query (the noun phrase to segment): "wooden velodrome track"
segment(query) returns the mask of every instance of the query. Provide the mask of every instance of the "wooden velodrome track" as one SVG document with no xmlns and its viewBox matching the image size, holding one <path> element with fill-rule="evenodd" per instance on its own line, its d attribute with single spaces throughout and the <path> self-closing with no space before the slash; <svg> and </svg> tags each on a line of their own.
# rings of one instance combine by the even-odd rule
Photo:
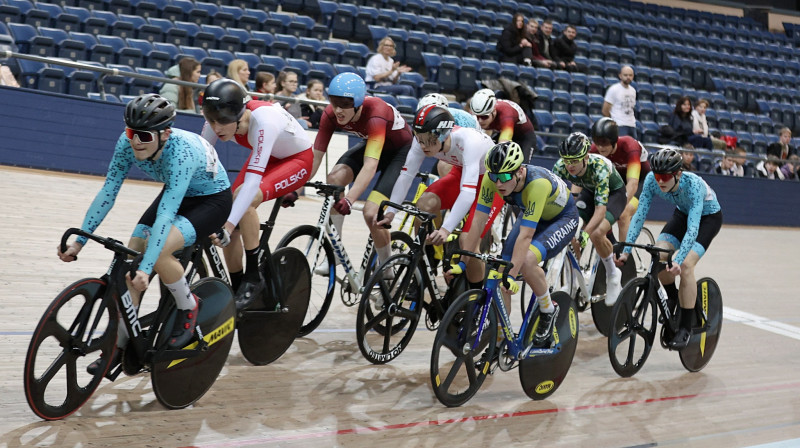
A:
<svg viewBox="0 0 800 448">
<path fill-rule="evenodd" d="M 594 329 L 589 311 L 581 314 L 580 338 L 572 369 L 560 389 L 546 401 L 533 402 L 523 394 L 516 371 L 494 373 L 467 405 L 449 410 L 436 400 L 429 384 L 429 361 L 433 334 L 421 327 L 404 353 L 389 365 L 372 366 L 361 357 L 355 341 L 355 312 L 336 300 L 320 330 L 296 341 L 284 357 L 269 366 L 253 367 L 241 356 L 236 342 L 218 381 L 196 405 L 180 411 L 167 411 L 156 401 L 147 374 L 103 382 L 90 400 L 70 418 L 55 422 L 40 421 L 29 409 L 23 394 L 23 363 L 33 329 L 47 305 L 62 288 L 79 278 L 99 276 L 108 267 L 109 254 L 97 244 L 88 244 L 77 263 L 64 264 L 55 257 L 57 241 L 66 228 L 78 225 L 103 179 L 0 167 L 3 196 L 0 281 L 2 306 L 0 340 L 0 447 L 35 446 L 200 446 L 204 447 L 279 446 L 405 447 L 516 446 L 622 447 L 659 446 L 737 447 L 764 445 L 775 447 L 800 446 L 800 319 L 796 255 L 800 242 L 799 230 L 725 226 L 698 268 L 698 276 L 713 276 L 722 288 L 726 313 L 719 346 L 711 363 L 700 373 L 685 372 L 676 354 L 655 347 L 645 367 L 634 378 L 620 379 L 609 365 L 605 339 Z M 99 234 L 124 240 L 160 187 L 150 183 L 128 182 Z M 321 202 L 305 197 L 292 209 L 281 211 L 273 238 L 273 244 L 294 225 L 316 222 Z M 345 223 L 345 246 L 359 260 L 367 231 L 358 212 Z M 649 223 L 656 234 L 660 223 Z"/>
</svg>

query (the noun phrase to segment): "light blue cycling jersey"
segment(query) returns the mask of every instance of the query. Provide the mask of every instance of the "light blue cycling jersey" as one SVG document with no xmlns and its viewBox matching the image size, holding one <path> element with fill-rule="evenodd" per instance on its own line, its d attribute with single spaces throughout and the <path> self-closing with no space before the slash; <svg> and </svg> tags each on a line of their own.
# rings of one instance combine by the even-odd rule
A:
<svg viewBox="0 0 800 448">
<path fill-rule="evenodd" d="M 478 123 L 476 118 L 471 114 L 461 109 L 453 108 L 448 108 L 449 111 L 454 118 L 454 124 L 460 127 L 464 127 L 473 128 L 482 132 L 484 132 Z"/>
<path fill-rule="evenodd" d="M 633 218 L 626 238 L 626 242 L 634 242 L 638 236 L 648 213 L 653 195 L 657 195 L 668 202 L 674 204 L 679 210 L 687 215 L 687 229 L 674 262 L 682 263 L 695 243 L 698 234 L 701 217 L 715 213 L 721 210 L 720 205 L 712 188 L 700 177 L 690 172 L 683 172 L 678 187 L 674 192 L 668 193 L 662 192 L 656 181 L 652 172 L 649 172 L 645 179 L 642 192 L 639 198 L 638 208 Z M 632 248 L 627 246 L 623 252 L 630 253 Z"/>
<path fill-rule="evenodd" d="M 218 193 L 230 188 L 230 182 L 213 146 L 196 134 L 172 127 L 172 133 L 162 149 L 160 157 L 153 161 L 136 159 L 129 141 L 123 131 L 117 142 L 104 185 L 93 201 L 84 219 L 81 229 L 92 233 L 102 222 L 113 206 L 120 189 L 132 165 L 136 166 L 155 180 L 165 184 L 164 191 L 144 256 L 139 269 L 149 275 L 160 253 L 184 197 L 206 196 Z M 82 244 L 86 244 L 86 237 L 81 237 L 76 240 Z"/>
</svg>

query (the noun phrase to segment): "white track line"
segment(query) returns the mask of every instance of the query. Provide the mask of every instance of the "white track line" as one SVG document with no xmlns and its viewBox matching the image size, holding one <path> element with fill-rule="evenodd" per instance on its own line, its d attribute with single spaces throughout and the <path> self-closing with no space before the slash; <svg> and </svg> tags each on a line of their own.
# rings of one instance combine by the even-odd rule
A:
<svg viewBox="0 0 800 448">
<path fill-rule="evenodd" d="M 794 326 L 769 319 L 749 313 L 728 307 L 724 307 L 723 317 L 729 320 L 747 325 L 777 334 L 795 339 L 800 341 L 800 328 Z"/>
</svg>

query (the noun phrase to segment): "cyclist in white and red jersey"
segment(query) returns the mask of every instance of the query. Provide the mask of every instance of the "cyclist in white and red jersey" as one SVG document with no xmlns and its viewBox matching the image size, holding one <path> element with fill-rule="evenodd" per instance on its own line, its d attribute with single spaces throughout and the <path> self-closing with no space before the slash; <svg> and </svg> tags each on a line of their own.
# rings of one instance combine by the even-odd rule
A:
<svg viewBox="0 0 800 448">
<path fill-rule="evenodd" d="M 475 115 L 481 128 L 485 130 L 491 130 L 500 132 L 496 143 L 501 143 L 505 141 L 514 141 L 519 145 L 525 158 L 524 163 L 529 163 L 533 150 L 536 146 L 536 138 L 534 126 L 520 106 L 512 101 L 504 100 L 497 100 L 494 93 L 491 89 L 481 89 L 475 93 L 470 101 L 470 108 Z"/>
<path fill-rule="evenodd" d="M 390 200 L 395 203 L 402 202 L 425 157 L 433 157 L 452 166 L 448 173 L 429 186 L 416 203 L 417 208 L 430 213 L 437 214 L 444 209 L 450 209 L 440 228 L 428 236 L 428 244 L 442 245 L 451 233 L 469 212 L 470 217 L 461 231 L 468 232 L 477 201 L 477 189 L 485 172 L 484 159 L 488 150 L 492 148 L 493 142 L 489 136 L 472 128 L 454 126 L 454 118 L 446 108 L 432 104 L 424 107 L 417 112 L 412 126 L 415 137 L 399 177 L 392 191 Z M 468 280 L 480 287 L 483 279 L 483 271 L 480 264 L 476 262 L 468 271 Z M 396 211 L 390 207 L 378 225 L 391 223 Z"/>
<path fill-rule="evenodd" d="M 232 210 L 214 242 L 224 247 L 224 254 L 236 295 L 237 308 L 241 309 L 266 286 L 264 279 L 260 278 L 258 266 L 258 255 L 260 222 L 256 209 L 262 202 L 285 196 L 284 205 L 292 205 L 297 196 L 296 192 L 310 177 L 313 158 L 310 141 L 300 123 L 279 105 L 256 100 L 246 101 L 246 93 L 240 85 L 229 79 L 221 79 L 213 82 L 206 88 L 202 109 L 207 122 L 201 134 L 213 145 L 219 140 L 226 141 L 234 140 L 253 152 L 242 168 L 232 186 L 234 201 Z M 242 264 L 242 248 L 245 256 L 245 270 Z M 236 231 L 237 224 L 241 230 Z"/>
<path fill-rule="evenodd" d="M 401 170 L 412 141 L 412 134 L 408 125 L 396 109 L 379 98 L 366 97 L 366 87 L 362 78 L 353 73 L 342 73 L 333 78 L 328 89 L 331 104 L 324 109 L 314 147 L 314 162 L 312 177 L 319 167 L 334 131 L 339 129 L 365 139 L 351 148 L 340 158 L 327 177 L 327 183 L 342 186 L 354 183 L 347 193 L 334 204 L 335 213 L 331 214 L 331 221 L 340 233 L 345 216 L 350 214 L 352 203 L 365 193 L 376 173 L 381 172 L 363 210 L 363 217 L 370 230 L 380 263 L 384 261 L 391 255 L 389 231 L 375 223 L 380 202 L 387 199 Z M 329 271 L 327 264 L 323 263 L 314 271 L 323 275 Z"/>
</svg>

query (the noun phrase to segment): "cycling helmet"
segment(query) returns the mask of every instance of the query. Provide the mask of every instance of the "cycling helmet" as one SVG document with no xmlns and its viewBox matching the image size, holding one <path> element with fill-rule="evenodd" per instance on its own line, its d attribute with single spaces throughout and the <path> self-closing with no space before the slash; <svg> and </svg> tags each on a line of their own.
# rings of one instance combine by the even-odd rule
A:
<svg viewBox="0 0 800 448">
<path fill-rule="evenodd" d="M 485 160 L 485 166 L 488 171 L 494 173 L 502 173 L 515 172 L 522 164 L 524 159 L 524 155 L 520 145 L 512 141 L 506 141 L 493 146 L 487 153 Z"/>
<path fill-rule="evenodd" d="M 475 115 L 487 115 L 494 111 L 496 103 L 495 93 L 490 89 L 481 89 L 475 93 L 470 101 L 470 108 Z"/>
<path fill-rule="evenodd" d="M 574 132 L 567 137 L 561 144 L 559 148 L 559 156 L 565 159 L 581 159 L 585 157 L 591 146 L 589 138 L 584 134 L 580 132 Z"/>
<path fill-rule="evenodd" d="M 173 124 L 176 114 L 175 106 L 165 98 L 157 94 L 150 93 L 138 96 L 129 102 L 126 106 L 124 114 L 124 119 L 126 126 L 132 129 L 147 131 L 159 131 L 167 129 Z"/>
<path fill-rule="evenodd" d="M 357 74 L 349 72 L 337 74 L 330 82 L 328 89 L 329 96 L 334 96 L 352 98 L 354 103 L 356 109 L 362 105 L 366 94 L 366 86 L 364 80 Z"/>
<path fill-rule="evenodd" d="M 651 171 L 657 174 L 671 174 L 681 170 L 683 163 L 683 159 L 681 153 L 674 149 L 665 148 L 654 153 L 649 156 L 649 162 Z"/>
<path fill-rule="evenodd" d="M 432 133 L 437 136 L 440 142 L 445 140 L 454 126 L 454 119 L 448 109 L 433 104 L 429 104 L 418 111 L 413 122 L 412 129 L 416 134 Z"/>
<path fill-rule="evenodd" d="M 231 79 L 221 78 L 210 83 L 206 88 L 204 95 L 202 106 L 203 114 L 208 121 L 224 124 L 237 123 L 244 113 L 247 96 L 243 87 Z"/>
<path fill-rule="evenodd" d="M 619 131 L 618 126 L 615 121 L 607 117 L 603 117 L 594 123 L 591 130 L 593 140 L 602 139 L 606 139 L 610 141 L 611 145 L 615 145 L 617 143 L 619 136 Z"/>
<path fill-rule="evenodd" d="M 438 93 L 431 93 L 422 97 L 419 101 L 417 105 L 417 111 L 421 110 L 424 107 L 431 104 L 443 107 L 448 107 L 449 103 L 447 99 L 442 95 Z"/>
</svg>

